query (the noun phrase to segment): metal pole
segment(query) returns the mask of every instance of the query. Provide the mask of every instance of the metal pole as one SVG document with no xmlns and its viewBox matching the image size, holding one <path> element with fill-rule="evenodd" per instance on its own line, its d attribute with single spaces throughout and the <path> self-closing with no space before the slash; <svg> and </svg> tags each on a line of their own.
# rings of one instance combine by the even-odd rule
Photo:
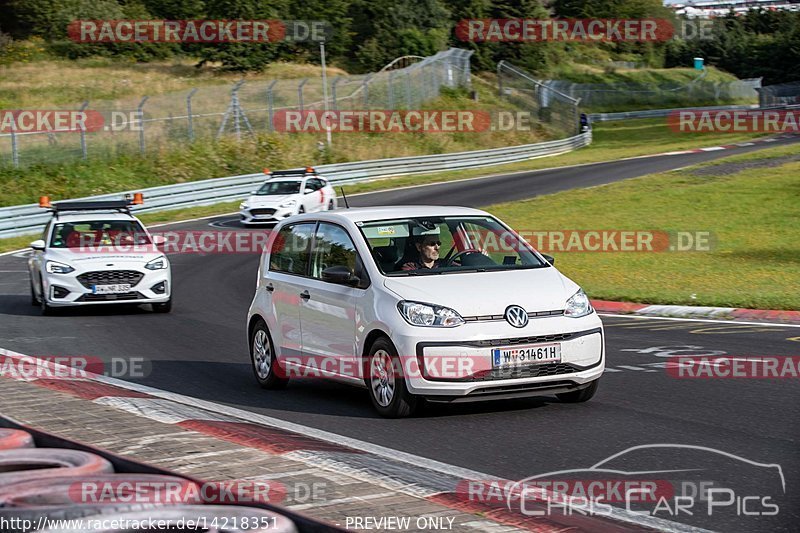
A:
<svg viewBox="0 0 800 533">
<path fill-rule="evenodd" d="M 145 138 L 144 125 L 143 108 L 146 102 L 149 98 L 148 96 L 144 96 L 139 105 L 137 109 L 138 113 L 139 123 L 139 132 L 140 148 L 140 152 L 143 156 L 145 153 Z"/>
<path fill-rule="evenodd" d="M 412 109 L 411 83 L 410 80 L 410 72 L 406 71 L 405 76 L 405 85 L 406 107 L 408 109 Z"/>
<path fill-rule="evenodd" d="M 324 41 L 320 41 L 320 46 L 322 73 L 323 92 L 324 108 L 326 119 L 326 139 L 328 147 L 330 147 L 332 142 L 331 135 L 331 130 L 327 113 L 329 109 L 328 102 L 327 79 L 326 71 L 325 50 Z"/>
<path fill-rule="evenodd" d="M 14 167 L 19 167 L 19 157 L 17 141 L 16 134 L 16 127 L 15 123 L 16 121 L 16 117 L 11 123 L 10 134 L 11 139 L 12 157 L 12 162 Z"/>
<path fill-rule="evenodd" d="M 369 109 L 369 82 L 372 76 L 371 73 L 365 77 L 363 82 L 364 102 L 364 109 Z"/>
<path fill-rule="evenodd" d="M 232 91 L 232 101 L 234 120 L 234 128 L 237 139 L 237 141 L 241 139 L 240 128 L 240 107 L 239 103 L 238 94 L 239 89 L 243 84 L 245 80 L 241 80 L 236 83 Z"/>
<path fill-rule="evenodd" d="M 267 88 L 268 110 L 268 128 L 269 132 L 274 132 L 274 127 L 273 120 L 274 116 L 273 105 L 274 105 L 273 98 L 273 89 L 274 85 L 279 81 L 274 79 Z"/>
<path fill-rule="evenodd" d="M 302 80 L 298 86 L 298 93 L 299 109 L 301 113 L 304 111 L 303 86 L 308 82 L 308 78 Z"/>
<path fill-rule="evenodd" d="M 503 90 L 502 81 L 501 70 L 502 66 L 505 62 L 501 60 L 497 65 L 497 69 L 498 91 L 498 96 L 501 97 L 503 96 Z"/>
<path fill-rule="evenodd" d="M 83 121 L 81 121 L 80 138 L 82 156 L 84 160 L 88 159 L 88 154 L 87 150 L 85 125 Z M 88 106 L 89 102 L 85 100 L 79 111 L 82 113 L 85 111 Z"/>
<path fill-rule="evenodd" d="M 198 89 L 194 87 L 186 97 L 187 106 L 188 128 L 188 133 L 190 142 L 194 142 L 193 118 L 192 113 L 191 100 L 194 95 Z"/>
<path fill-rule="evenodd" d="M 394 81 L 395 71 L 389 71 L 388 94 L 388 98 L 389 102 L 388 109 L 394 109 L 394 94 L 393 85 Z"/>
</svg>

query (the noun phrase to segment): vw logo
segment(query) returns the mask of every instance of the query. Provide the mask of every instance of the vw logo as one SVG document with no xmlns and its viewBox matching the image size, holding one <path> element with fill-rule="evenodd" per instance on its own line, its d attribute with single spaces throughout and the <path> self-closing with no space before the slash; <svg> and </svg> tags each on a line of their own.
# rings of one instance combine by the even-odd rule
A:
<svg viewBox="0 0 800 533">
<path fill-rule="evenodd" d="M 520 328 L 525 327 L 528 323 L 529 320 L 527 312 L 521 307 L 516 305 L 511 305 L 506 309 L 505 314 L 505 318 L 509 324 L 515 327 Z"/>
</svg>

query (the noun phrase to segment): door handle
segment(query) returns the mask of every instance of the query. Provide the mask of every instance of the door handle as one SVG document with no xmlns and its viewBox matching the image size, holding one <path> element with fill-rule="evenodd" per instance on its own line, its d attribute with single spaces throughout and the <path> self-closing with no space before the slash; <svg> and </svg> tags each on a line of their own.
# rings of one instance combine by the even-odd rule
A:
<svg viewBox="0 0 800 533">
<path fill-rule="evenodd" d="M 265 287 L 268 292 L 273 292 L 274 290 L 274 286 L 270 283 L 265 286 Z"/>
<path fill-rule="evenodd" d="M 310 299 L 310 295 L 308 291 L 306 290 L 304 290 L 301 294 L 300 292 L 300 296 L 303 300 L 307 300 Z"/>
</svg>

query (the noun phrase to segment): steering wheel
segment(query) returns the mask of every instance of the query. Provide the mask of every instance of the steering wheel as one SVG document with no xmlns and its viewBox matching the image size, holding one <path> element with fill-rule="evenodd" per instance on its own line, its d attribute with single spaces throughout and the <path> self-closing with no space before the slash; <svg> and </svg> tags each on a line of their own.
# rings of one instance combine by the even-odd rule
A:
<svg viewBox="0 0 800 533">
<path fill-rule="evenodd" d="M 445 260 L 445 266 L 452 266 L 455 261 L 459 258 L 466 255 L 474 253 L 482 254 L 481 250 L 473 249 L 467 249 L 460 251 L 455 254 L 451 257 Z"/>
</svg>

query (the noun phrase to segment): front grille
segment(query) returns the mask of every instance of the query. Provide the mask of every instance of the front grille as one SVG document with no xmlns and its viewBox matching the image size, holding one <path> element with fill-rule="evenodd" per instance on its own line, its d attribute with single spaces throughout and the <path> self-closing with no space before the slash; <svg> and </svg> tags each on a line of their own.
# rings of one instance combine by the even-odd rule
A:
<svg viewBox="0 0 800 533">
<path fill-rule="evenodd" d="M 276 209 L 263 208 L 255 208 L 250 210 L 250 214 L 254 216 L 263 215 L 270 216 L 268 215 L 272 215 L 275 213 Z"/>
<path fill-rule="evenodd" d="M 144 274 L 138 271 L 126 270 L 112 270 L 108 271 L 100 271 L 90 272 L 82 274 L 77 277 L 78 281 L 85 287 L 91 289 L 93 285 L 124 284 L 129 284 L 134 287 L 142 278 Z"/>
<path fill-rule="evenodd" d="M 532 365 L 515 368 L 498 368 L 483 372 L 477 373 L 472 376 L 454 381 L 475 382 L 491 381 L 522 378 L 528 378 L 543 377 L 573 373 L 579 370 L 569 364 L 563 363 L 554 363 L 552 364 Z"/>
<path fill-rule="evenodd" d="M 486 315 L 462 317 L 465 322 L 474 322 L 497 321 L 505 320 L 505 316 L 502 314 L 498 315 Z M 553 310 L 551 311 L 529 312 L 528 315 L 529 318 L 539 318 L 557 316 L 563 316 L 563 310 Z"/>
<path fill-rule="evenodd" d="M 464 343 L 464 344 L 482 347 L 515 345 L 520 344 L 530 344 L 546 342 L 561 341 L 567 340 L 571 338 L 576 334 L 572 333 L 564 333 L 562 334 L 554 334 L 537 336 L 514 338 L 484 340 Z"/>
<path fill-rule="evenodd" d="M 75 301 L 80 302 L 91 302 L 114 301 L 125 301 L 143 299 L 144 297 L 141 293 L 134 291 L 133 292 L 114 294 L 83 294 Z"/>
</svg>

